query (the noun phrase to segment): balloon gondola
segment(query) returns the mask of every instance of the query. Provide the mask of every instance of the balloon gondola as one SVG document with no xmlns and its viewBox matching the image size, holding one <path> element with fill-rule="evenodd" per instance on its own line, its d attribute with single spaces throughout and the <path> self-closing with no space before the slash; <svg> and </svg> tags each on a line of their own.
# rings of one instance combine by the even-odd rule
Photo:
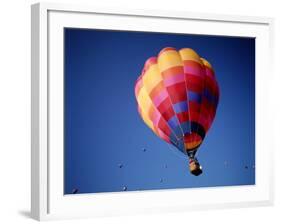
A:
<svg viewBox="0 0 281 224">
<path fill-rule="evenodd" d="M 202 58 L 193 50 L 189 48 L 184 48 L 178 51 L 174 48 L 168 47 L 160 51 L 157 57 L 151 57 L 145 62 L 144 67 L 135 85 L 135 93 L 137 101 L 139 114 L 148 127 L 159 137 L 168 143 L 173 145 L 189 158 L 189 168 L 191 173 L 197 176 L 202 173 L 202 169 L 195 155 L 198 149 L 202 143 L 214 119 L 219 99 L 219 88 L 214 71 L 211 65 L 207 60 Z"/>
</svg>

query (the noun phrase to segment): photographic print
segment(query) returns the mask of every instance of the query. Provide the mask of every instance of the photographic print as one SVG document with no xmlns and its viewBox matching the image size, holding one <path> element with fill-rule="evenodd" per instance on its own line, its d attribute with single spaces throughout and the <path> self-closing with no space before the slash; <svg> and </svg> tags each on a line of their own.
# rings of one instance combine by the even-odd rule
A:
<svg viewBox="0 0 281 224">
<path fill-rule="evenodd" d="M 255 185 L 255 38 L 185 34 L 65 28 L 64 33 L 64 194 L 96 193 L 151 190 L 248 185 Z"/>
</svg>

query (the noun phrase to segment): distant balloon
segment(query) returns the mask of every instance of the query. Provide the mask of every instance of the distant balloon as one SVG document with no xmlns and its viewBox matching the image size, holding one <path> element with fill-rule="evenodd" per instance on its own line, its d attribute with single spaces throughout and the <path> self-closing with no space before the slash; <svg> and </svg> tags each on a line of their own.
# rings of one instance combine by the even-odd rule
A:
<svg viewBox="0 0 281 224">
<path fill-rule="evenodd" d="M 197 175 L 202 173 L 199 163 L 195 156 L 196 152 L 203 141 L 214 119 L 219 99 L 219 89 L 212 66 L 208 61 L 202 58 L 193 50 L 189 48 L 185 48 L 178 51 L 170 46 L 162 50 L 157 57 L 152 57 L 147 60 L 140 76 L 137 80 L 135 87 L 135 93 L 138 105 L 138 111 L 143 120 L 152 131 L 159 137 L 168 143 L 173 145 L 189 157 L 189 167 L 192 174 Z"/>
</svg>

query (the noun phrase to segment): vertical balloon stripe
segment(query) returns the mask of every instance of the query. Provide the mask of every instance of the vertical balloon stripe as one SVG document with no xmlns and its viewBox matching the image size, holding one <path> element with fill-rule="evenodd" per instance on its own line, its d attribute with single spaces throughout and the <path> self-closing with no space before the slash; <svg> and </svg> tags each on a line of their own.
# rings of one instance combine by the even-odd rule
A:
<svg viewBox="0 0 281 224">
<path fill-rule="evenodd" d="M 184 71 L 186 83 L 187 95 L 189 110 L 190 122 L 199 122 L 200 112 L 200 106 L 202 98 L 203 92 L 203 87 L 204 73 L 203 64 L 199 56 L 196 52 L 189 48 L 185 48 L 180 50 L 180 54 L 183 61 L 184 67 Z M 197 147 L 201 142 L 196 139 L 194 133 L 198 132 L 196 128 L 191 127 L 191 134 L 187 136 L 189 136 L 189 142 L 185 144 L 187 150 L 191 150 Z"/>
<path fill-rule="evenodd" d="M 151 114 L 150 110 L 151 108 L 151 104 L 148 98 L 145 90 L 142 85 L 142 84 L 139 85 L 141 86 L 138 92 L 137 99 L 139 105 L 142 105 L 140 109 L 141 113 L 141 116 L 145 122 L 156 134 L 158 133 L 154 126 L 153 121 L 151 119 L 152 116 L 149 114 Z M 139 80 L 139 82 L 142 82 L 142 80 Z"/>
<path fill-rule="evenodd" d="M 167 142 L 174 145 L 181 151 L 186 154 L 189 150 L 196 150 L 201 144 L 214 119 L 219 98 L 219 89 L 212 66 L 208 61 L 201 57 L 193 50 L 189 48 L 185 48 L 178 51 L 173 48 L 169 47 L 161 50 L 157 57 L 151 57 L 145 63 L 142 72 L 135 85 L 135 94 L 137 99 L 139 112 L 145 123 L 161 138 Z"/>
<path fill-rule="evenodd" d="M 201 59 L 204 65 L 205 71 L 205 78 L 204 87 L 203 102 L 201 105 L 201 115 L 199 119 L 199 121 L 204 127 L 206 132 L 208 131 L 212 123 L 215 116 L 217 104 L 218 95 L 217 86 L 214 73 L 211 64 L 206 60 L 202 58 Z"/>
<path fill-rule="evenodd" d="M 181 124 L 187 120 L 189 116 L 188 111 L 187 98 L 186 94 L 185 79 L 183 69 L 183 64 L 181 58 L 179 54 L 176 50 L 172 49 L 166 50 L 165 49 L 158 55 L 158 63 L 161 74 L 170 99 L 172 104 L 173 109 L 175 113 L 179 123 L 178 127 L 174 129 L 177 134 L 181 134 L 183 138 L 185 126 L 184 128 Z"/>
<path fill-rule="evenodd" d="M 164 86 L 162 78 L 157 64 L 157 60 L 153 57 L 148 59 L 143 70 L 142 79 L 143 87 L 148 95 L 148 97 L 151 102 L 153 110 L 150 114 L 155 114 L 149 118 L 153 121 L 154 127 L 159 132 L 160 129 L 163 137 L 163 133 L 170 137 L 168 137 L 172 142 L 177 143 L 173 141 L 177 138 L 171 137 L 171 136 L 175 135 L 174 131 L 168 126 L 170 125 L 166 122 L 174 115 L 170 101 L 165 100 L 168 98 L 168 94 Z"/>
<path fill-rule="evenodd" d="M 203 129 L 205 133 L 207 132 L 208 124 L 209 124 L 208 115 L 202 116 L 204 109 L 204 104 L 203 102 L 205 90 L 206 84 L 206 72 L 204 63 L 201 58 L 200 60 L 202 63 L 200 64 L 201 70 L 200 72 L 201 76 L 201 80 L 200 91 L 201 95 L 200 96 L 200 100 L 199 115 L 197 119 L 198 120 L 197 124 L 198 124 L 197 128 L 196 133 L 199 133 L 201 128 L 202 129 Z M 205 136 L 205 135 L 204 133 L 204 136 L 201 135 L 201 141 L 203 141 Z M 205 118 L 203 121 L 201 118 L 201 117 Z"/>
</svg>

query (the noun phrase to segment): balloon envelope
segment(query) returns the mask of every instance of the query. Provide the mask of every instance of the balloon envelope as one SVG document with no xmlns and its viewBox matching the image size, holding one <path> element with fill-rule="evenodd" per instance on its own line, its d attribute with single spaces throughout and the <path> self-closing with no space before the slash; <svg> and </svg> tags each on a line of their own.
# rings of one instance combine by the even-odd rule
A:
<svg viewBox="0 0 281 224">
<path fill-rule="evenodd" d="M 173 48 L 169 47 L 163 49 L 158 55 L 158 57 L 151 57 L 146 61 L 140 77 L 136 80 L 135 93 L 138 105 L 138 111 L 143 120 L 152 131 L 163 140 L 175 146 L 181 151 L 186 154 L 190 151 L 196 151 L 204 139 L 214 119 L 219 99 L 219 89 L 212 66 L 208 61 L 202 58 L 193 50 L 189 48 L 185 48 L 178 51 Z"/>
</svg>

